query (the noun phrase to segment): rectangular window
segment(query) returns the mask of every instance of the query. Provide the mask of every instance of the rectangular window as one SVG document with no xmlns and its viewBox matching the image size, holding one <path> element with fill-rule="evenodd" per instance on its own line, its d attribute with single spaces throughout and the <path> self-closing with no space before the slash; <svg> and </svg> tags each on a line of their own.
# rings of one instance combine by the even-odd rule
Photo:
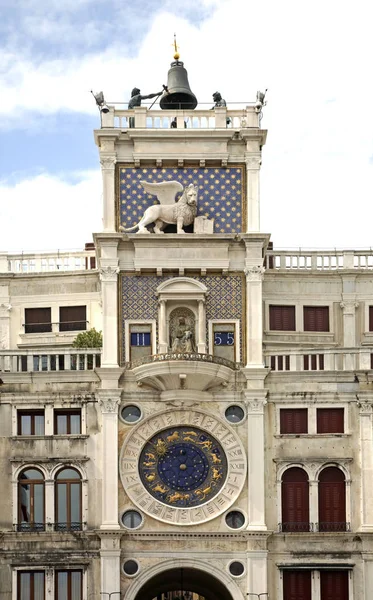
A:
<svg viewBox="0 0 373 600">
<path fill-rule="evenodd" d="M 17 578 L 18 578 L 17 587 L 17 600 L 45 600 L 45 576 L 44 571 L 18 571 Z"/>
<path fill-rule="evenodd" d="M 269 312 L 270 330 L 291 331 L 295 331 L 295 306 L 281 305 L 269 305 Z"/>
<path fill-rule="evenodd" d="M 289 409 L 280 409 L 280 434 L 304 434 L 308 433 L 308 410 L 305 408 L 293 408 Z"/>
<path fill-rule="evenodd" d="M 369 306 L 369 331 L 373 331 L 373 306 Z"/>
<path fill-rule="evenodd" d="M 348 600 L 349 592 L 348 578 L 349 576 L 348 571 L 344 570 L 339 571 L 337 570 L 329 571 L 325 570 L 320 572 L 320 600 Z"/>
<path fill-rule="evenodd" d="M 213 355 L 219 357 L 235 362 L 236 358 L 236 346 L 235 323 L 214 323 L 212 332 L 213 334 Z"/>
<path fill-rule="evenodd" d="M 56 435 L 81 434 L 81 409 L 73 409 L 69 410 L 54 410 L 54 434 Z"/>
<path fill-rule="evenodd" d="M 82 570 L 68 570 L 64 571 L 60 571 L 56 571 L 55 576 L 55 600 L 82 600 Z"/>
<path fill-rule="evenodd" d="M 283 573 L 283 600 L 311 600 L 311 571 L 305 570 L 285 570 Z"/>
<path fill-rule="evenodd" d="M 86 313 L 86 306 L 70 306 L 68 307 L 60 307 L 60 318 L 59 329 L 62 333 L 62 331 L 77 331 L 86 330 L 87 326 Z"/>
<path fill-rule="evenodd" d="M 317 408 L 317 433 L 323 434 L 328 433 L 344 433 L 344 408 Z"/>
<path fill-rule="evenodd" d="M 44 436 L 44 410 L 26 410 L 24 411 L 17 411 L 17 421 L 18 419 L 17 434 L 20 435 L 31 435 Z"/>
<path fill-rule="evenodd" d="M 138 360 L 148 355 L 152 355 L 152 329 L 151 325 L 146 323 L 144 324 L 138 323 L 140 324 L 132 324 L 129 326 L 130 348 L 130 361 Z"/>
<path fill-rule="evenodd" d="M 304 331 L 325 332 L 329 332 L 329 306 L 303 306 Z"/>
<path fill-rule="evenodd" d="M 39 333 L 50 332 L 52 331 L 51 314 L 51 308 L 25 308 L 25 333 Z"/>
</svg>

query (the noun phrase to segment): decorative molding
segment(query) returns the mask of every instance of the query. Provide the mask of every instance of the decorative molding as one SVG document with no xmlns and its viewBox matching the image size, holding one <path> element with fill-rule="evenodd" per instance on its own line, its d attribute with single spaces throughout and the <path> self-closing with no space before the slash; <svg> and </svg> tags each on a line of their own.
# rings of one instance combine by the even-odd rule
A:
<svg viewBox="0 0 373 600">
<path fill-rule="evenodd" d="M 156 167 L 158 168 L 162 168 L 163 163 L 162 159 L 158 158 L 156 160 Z"/>
<path fill-rule="evenodd" d="M 354 315 L 355 313 L 355 309 L 358 308 L 359 304 L 357 301 L 352 300 L 350 301 L 347 300 L 345 301 L 340 302 L 340 306 L 343 310 L 343 314 L 348 315 Z"/>
<path fill-rule="evenodd" d="M 140 168 L 141 164 L 141 162 L 139 158 L 134 158 L 134 164 L 135 168 Z"/>
<path fill-rule="evenodd" d="M 101 408 L 101 412 L 104 413 L 113 413 L 117 412 L 119 404 L 120 404 L 120 398 L 111 397 L 107 397 L 105 398 L 99 397 L 99 403 Z"/>
<path fill-rule="evenodd" d="M 183 168 L 184 166 L 184 159 L 178 159 L 178 168 Z"/>
<path fill-rule="evenodd" d="M 116 267 L 112 267 L 111 265 L 100 268 L 99 272 L 101 281 L 108 282 L 113 282 L 117 281 L 117 276 L 120 270 L 118 266 Z"/>
<path fill-rule="evenodd" d="M 373 402 L 364 401 L 362 402 L 360 401 L 356 403 L 360 410 L 359 412 L 361 416 L 365 415 L 368 416 L 372 416 L 373 414 Z"/>
<path fill-rule="evenodd" d="M 262 161 L 261 156 L 249 156 L 247 157 L 246 158 L 246 163 L 247 169 L 256 170 L 258 170 L 260 168 Z"/>
<path fill-rule="evenodd" d="M 264 406 L 267 404 L 267 400 L 263 398 L 255 398 L 250 400 L 246 399 L 245 398 L 244 403 L 247 408 L 248 415 L 250 413 L 252 413 L 263 414 L 264 410 Z"/>
<path fill-rule="evenodd" d="M 200 159 L 199 164 L 200 168 L 204 168 L 206 166 L 206 162 L 205 159 Z"/>
<path fill-rule="evenodd" d="M 100 158 L 100 162 L 102 169 L 102 170 L 106 170 L 113 171 L 115 168 L 116 161 L 116 157 L 114 156 L 106 156 Z"/>
<path fill-rule="evenodd" d="M 262 281 L 264 277 L 265 268 L 262 266 L 253 266 L 251 267 L 245 268 L 244 271 L 246 277 L 246 281 L 249 282 L 255 282 Z"/>
<path fill-rule="evenodd" d="M 0 305 L 0 309 L 2 309 L 8 312 L 10 312 L 12 309 L 13 308 L 11 304 L 9 303 L 1 303 Z"/>
</svg>

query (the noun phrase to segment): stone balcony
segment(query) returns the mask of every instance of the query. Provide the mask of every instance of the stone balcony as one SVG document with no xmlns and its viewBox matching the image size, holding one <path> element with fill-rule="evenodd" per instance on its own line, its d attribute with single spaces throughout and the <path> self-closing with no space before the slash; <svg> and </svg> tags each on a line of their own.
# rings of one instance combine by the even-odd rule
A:
<svg viewBox="0 0 373 600">
<path fill-rule="evenodd" d="M 267 250 L 265 260 L 265 268 L 270 272 L 280 272 L 299 271 L 303 272 L 308 271 L 327 271 L 354 270 L 369 271 L 373 270 L 373 249 L 361 250 L 339 250 L 335 249 L 331 250 L 283 249 L 285 250 Z"/>
<path fill-rule="evenodd" d="M 373 369 L 373 347 L 364 347 L 358 348 L 313 348 L 304 348 L 297 350 L 292 349 L 277 351 L 278 350 L 266 351 L 264 354 L 265 365 L 275 372 L 303 371 L 307 372 L 318 371 L 368 371 Z"/>
<path fill-rule="evenodd" d="M 171 353 L 159 354 L 145 357 L 141 360 L 126 364 L 126 368 L 134 373 L 138 385 L 147 385 L 163 392 L 170 390 L 182 390 L 207 391 L 212 388 L 221 385 L 226 386 L 241 365 L 222 358 L 207 354 L 195 353 Z"/>
</svg>

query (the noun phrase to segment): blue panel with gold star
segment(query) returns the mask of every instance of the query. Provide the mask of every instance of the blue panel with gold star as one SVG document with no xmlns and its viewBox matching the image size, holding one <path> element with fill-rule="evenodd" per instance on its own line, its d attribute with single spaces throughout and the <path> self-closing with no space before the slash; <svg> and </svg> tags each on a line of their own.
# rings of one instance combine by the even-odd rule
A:
<svg viewBox="0 0 373 600">
<path fill-rule="evenodd" d="M 146 193 L 140 182 L 141 180 L 158 184 L 163 181 L 179 181 L 184 187 L 192 183 L 198 185 L 198 216 L 205 216 L 210 219 L 214 219 L 214 233 L 240 233 L 245 229 L 244 199 L 244 166 L 229 166 L 225 168 L 209 167 L 202 168 L 192 167 L 176 168 L 172 167 L 160 168 L 134 168 L 127 166 L 119 166 L 119 224 L 126 228 L 132 227 L 139 222 L 146 208 L 158 202 L 155 196 Z M 178 200 L 181 194 L 177 194 L 176 199 Z"/>
</svg>

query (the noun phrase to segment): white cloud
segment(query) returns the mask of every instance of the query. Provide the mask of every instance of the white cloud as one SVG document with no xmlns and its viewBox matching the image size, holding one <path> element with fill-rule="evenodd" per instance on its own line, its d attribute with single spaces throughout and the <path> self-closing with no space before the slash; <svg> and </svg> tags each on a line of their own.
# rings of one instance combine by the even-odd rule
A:
<svg viewBox="0 0 373 600">
<path fill-rule="evenodd" d="M 134 86 L 140 87 L 143 93 L 155 92 L 165 83 L 172 56 L 173 34 L 176 30 L 181 56 L 188 71 L 191 88 L 201 102 L 212 104 L 211 93 L 218 89 L 233 108 L 235 101 L 253 101 L 257 89 L 269 88 L 262 125 L 269 129 L 268 141 L 263 150 L 262 193 L 262 228 L 272 233 L 275 245 L 288 246 L 371 246 L 371 236 L 368 225 L 370 220 L 373 186 L 371 158 L 373 154 L 373 85 L 371 77 L 370 4 L 362 0 L 356 0 L 353 11 L 347 0 L 317 0 L 307 3 L 296 0 L 263 0 L 259 3 L 252 0 L 203 0 L 206 7 L 216 7 L 210 17 L 199 24 L 194 24 L 169 11 L 158 12 L 135 57 L 130 58 L 125 41 L 114 39 L 103 52 L 76 55 L 74 59 L 40 60 L 14 53 L 3 57 L 7 62 L 7 70 L 0 78 L 2 101 L 0 108 L 0 127 L 23 126 L 39 112 L 39 126 L 43 126 L 43 115 L 66 110 L 82 113 L 93 113 L 97 110 L 88 91 L 104 89 L 106 100 L 126 103 Z M 32 182 L 36 202 L 41 179 Z"/>
<path fill-rule="evenodd" d="M 54 177 L 47 174 L 41 174 L 32 178 L 23 180 L 14 186 L 10 186 L 0 182 L 0 201 L 1 245 L 3 250 L 29 251 L 63 249 L 81 249 L 85 242 L 92 241 L 92 233 L 102 230 L 101 214 L 102 210 L 101 177 L 99 171 L 76 173 L 74 183 L 69 183 L 60 178 Z"/>
</svg>

